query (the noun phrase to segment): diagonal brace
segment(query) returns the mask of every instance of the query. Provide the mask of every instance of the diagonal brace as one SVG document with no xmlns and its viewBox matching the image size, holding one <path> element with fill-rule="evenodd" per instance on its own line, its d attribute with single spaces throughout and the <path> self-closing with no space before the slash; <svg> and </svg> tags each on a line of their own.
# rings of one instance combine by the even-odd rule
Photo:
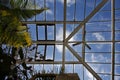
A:
<svg viewBox="0 0 120 80">
<path fill-rule="evenodd" d="M 72 52 L 72 54 L 81 62 L 92 75 L 98 80 L 102 80 L 94 70 L 85 62 L 83 60 L 81 56 L 77 54 L 77 52 L 72 48 L 68 45 L 66 43 L 66 47 Z"/>
<path fill-rule="evenodd" d="M 82 28 L 84 24 L 88 22 L 99 10 L 105 5 L 105 2 L 106 4 L 108 0 L 104 0 L 97 6 L 96 7 L 84 20 L 83 19 L 83 23 L 82 21 L 78 26 L 79 27 L 76 27 L 72 33 L 65 39 L 65 41 L 69 41 L 71 38 L 72 37 Z"/>
</svg>

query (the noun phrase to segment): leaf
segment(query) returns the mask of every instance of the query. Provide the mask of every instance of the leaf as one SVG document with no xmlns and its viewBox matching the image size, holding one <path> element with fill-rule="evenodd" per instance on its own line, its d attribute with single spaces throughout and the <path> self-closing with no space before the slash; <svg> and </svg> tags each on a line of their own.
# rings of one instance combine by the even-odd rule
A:
<svg viewBox="0 0 120 80">
<path fill-rule="evenodd" d="M 0 4 L 0 10 L 1 8 L 0 14 L 3 14 L 1 15 L 0 16 L 0 20 L 1 18 L 0 25 L 0 42 L 4 44 L 7 44 L 11 46 L 18 47 L 29 46 L 33 43 L 32 42 L 30 35 L 27 31 L 28 28 L 26 26 L 22 26 L 21 20 L 25 20 L 31 18 L 36 15 L 44 11 L 45 10 L 49 9 L 48 8 L 44 8 L 38 9 L 38 6 L 36 10 L 33 8 L 28 8 L 31 6 L 29 5 L 30 3 L 32 7 L 37 5 L 33 5 L 29 0 L 10 0 L 10 6 L 5 5 L 1 3 Z"/>
</svg>

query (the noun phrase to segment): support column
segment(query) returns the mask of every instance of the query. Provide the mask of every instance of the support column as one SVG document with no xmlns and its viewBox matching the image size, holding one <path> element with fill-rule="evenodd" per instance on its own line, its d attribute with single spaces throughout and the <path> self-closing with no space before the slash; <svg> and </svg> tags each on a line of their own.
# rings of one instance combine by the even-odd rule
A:
<svg viewBox="0 0 120 80">
<path fill-rule="evenodd" d="M 65 67 L 65 51 L 66 53 L 65 48 L 66 40 L 65 42 L 66 34 L 66 12 L 67 8 L 66 10 L 67 6 L 67 0 L 64 0 L 64 16 L 63 29 L 63 49 L 62 62 L 62 73 L 64 73 Z"/>
<path fill-rule="evenodd" d="M 115 0 L 111 0 L 111 23 L 112 35 L 111 34 L 112 38 L 112 54 L 111 52 L 112 58 L 112 65 L 111 68 L 112 66 L 111 70 L 112 68 L 111 72 L 112 76 L 111 75 L 111 80 L 114 80 L 115 68 Z"/>
</svg>

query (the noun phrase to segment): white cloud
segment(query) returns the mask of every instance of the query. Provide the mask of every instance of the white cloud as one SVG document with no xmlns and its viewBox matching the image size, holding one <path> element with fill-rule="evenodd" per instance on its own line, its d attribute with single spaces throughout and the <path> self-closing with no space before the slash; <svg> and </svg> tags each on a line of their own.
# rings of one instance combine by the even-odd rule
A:
<svg viewBox="0 0 120 80">
<path fill-rule="evenodd" d="M 56 36 L 56 39 L 59 40 L 63 40 L 63 30 L 64 29 L 60 28 Z"/>
<path fill-rule="evenodd" d="M 106 57 L 102 54 L 101 54 L 97 56 L 95 54 L 91 54 L 91 55 L 90 59 L 91 57 L 90 62 L 102 62 L 103 61 L 104 62 L 109 62 L 111 60 L 107 58 L 109 57 Z M 94 69 L 95 72 L 104 73 L 109 72 L 109 68 L 111 67 L 107 67 L 105 66 L 104 68 L 102 64 L 92 64 L 90 65 L 92 69 Z M 109 61 L 108 61 L 108 60 L 109 60 Z"/>
<path fill-rule="evenodd" d="M 56 35 L 56 40 L 62 41 L 63 39 L 63 28 L 61 27 Z M 62 51 L 63 46 L 61 45 L 56 45 L 56 49 L 57 48 L 59 52 L 63 52 Z M 66 31 L 66 37 L 68 37 L 70 33 L 70 31 Z M 75 41 L 75 37 L 73 37 L 68 41 Z"/>
<path fill-rule="evenodd" d="M 74 4 L 75 4 L 75 0 L 67 0 L 67 5 L 70 6 Z"/>
<path fill-rule="evenodd" d="M 67 6 L 69 7 L 74 4 L 75 4 L 75 0 L 67 0 Z M 64 4 L 64 0 L 56 0 L 58 1 L 63 4 Z M 47 2 L 53 3 L 55 1 L 53 0 L 48 0 Z"/>
<path fill-rule="evenodd" d="M 55 1 L 53 0 L 47 0 L 47 2 L 51 2 L 51 3 Z"/>
<path fill-rule="evenodd" d="M 94 33 L 91 35 L 95 36 L 98 41 L 105 41 L 105 38 L 99 33 Z"/>
<path fill-rule="evenodd" d="M 118 75 L 117 77 L 116 75 L 115 80 L 120 80 L 120 77 Z"/>
<path fill-rule="evenodd" d="M 93 53 L 91 57 L 91 62 L 96 62 L 96 59 Z"/>
<path fill-rule="evenodd" d="M 67 0 L 67 6 L 69 7 L 74 4 L 75 4 L 75 0 Z M 64 4 L 64 0 L 57 0 L 60 2 L 63 4 Z"/>
<path fill-rule="evenodd" d="M 53 15 L 52 9 L 51 11 L 50 9 L 45 12 L 48 14 Z"/>
<path fill-rule="evenodd" d="M 95 53 L 91 54 L 91 58 L 90 56 L 91 60 L 90 58 L 91 62 L 98 62 L 102 61 L 106 62 L 110 62 L 110 58 L 107 58 L 109 57 L 102 55 L 104 54 L 98 54 L 97 56 L 93 54 L 96 54 Z"/>
<path fill-rule="evenodd" d="M 99 41 L 105 41 L 105 38 L 99 33 L 94 33 L 91 35 L 95 36 L 95 38 Z M 99 44 L 99 46 L 97 45 L 95 46 L 99 49 L 101 49 L 103 46 L 103 44 Z"/>
</svg>

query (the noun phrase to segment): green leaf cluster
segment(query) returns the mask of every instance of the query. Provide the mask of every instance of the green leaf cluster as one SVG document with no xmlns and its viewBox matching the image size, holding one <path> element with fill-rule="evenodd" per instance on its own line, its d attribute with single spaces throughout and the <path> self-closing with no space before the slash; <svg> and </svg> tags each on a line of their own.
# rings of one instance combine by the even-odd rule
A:
<svg viewBox="0 0 120 80">
<path fill-rule="evenodd" d="M 5 44 L 16 47 L 30 46 L 32 43 L 32 41 L 29 33 L 27 32 L 28 28 L 24 25 L 23 25 L 21 21 L 24 20 L 26 20 L 33 17 L 34 16 L 44 11 L 45 10 L 47 10 L 47 8 L 41 8 L 36 10 L 33 8 L 28 7 L 31 5 L 32 6 L 37 6 L 33 4 L 31 4 L 33 3 L 28 0 L 6 0 L 6 4 L 4 1 L 5 0 L 1 0 L 0 7 L 0 44 Z M 9 7 L 8 5 L 9 3 Z"/>
</svg>

